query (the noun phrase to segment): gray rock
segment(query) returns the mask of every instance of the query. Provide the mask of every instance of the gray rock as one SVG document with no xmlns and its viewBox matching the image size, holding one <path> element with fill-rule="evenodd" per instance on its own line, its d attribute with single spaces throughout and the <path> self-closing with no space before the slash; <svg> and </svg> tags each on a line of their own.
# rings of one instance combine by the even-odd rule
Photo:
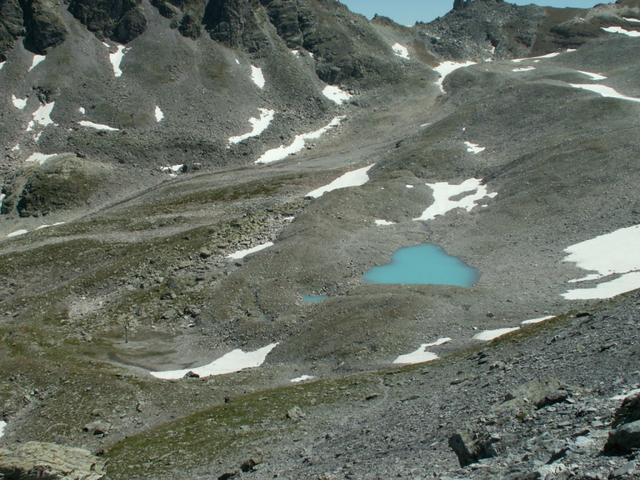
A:
<svg viewBox="0 0 640 480">
<path fill-rule="evenodd" d="M 287 418 L 295 421 L 299 421 L 305 418 L 305 415 L 301 408 L 297 406 L 293 407 L 287 411 Z"/>
<path fill-rule="evenodd" d="M 11 449 L 0 449 L 0 478 L 14 478 L 24 480 L 39 479 L 46 478 L 52 480 L 100 480 L 105 478 L 105 462 L 84 449 L 66 447 L 50 443 L 28 442 Z"/>
<path fill-rule="evenodd" d="M 497 456 L 497 452 L 494 447 L 495 440 L 485 433 L 481 434 L 476 434 L 464 431 L 462 431 L 452 435 L 449 439 L 449 445 L 457 455 L 460 465 L 464 467 L 477 462 L 481 459 L 491 458 Z"/>
<path fill-rule="evenodd" d="M 640 448 L 640 420 L 622 425 L 610 433 L 606 444 L 604 448 L 605 453 L 612 454 L 626 454 Z"/>
<path fill-rule="evenodd" d="M 634 422 L 640 419 L 640 394 L 632 397 L 626 398 L 616 412 L 614 417 L 613 426 L 618 426 L 622 424 Z"/>
</svg>

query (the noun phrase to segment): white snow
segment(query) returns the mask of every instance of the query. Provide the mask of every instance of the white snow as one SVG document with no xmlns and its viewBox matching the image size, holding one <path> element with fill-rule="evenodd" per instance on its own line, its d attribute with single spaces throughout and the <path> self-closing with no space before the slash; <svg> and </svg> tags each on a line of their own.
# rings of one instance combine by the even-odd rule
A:
<svg viewBox="0 0 640 480">
<path fill-rule="evenodd" d="M 266 151 L 259 159 L 254 162 L 257 164 L 268 164 L 282 160 L 289 156 L 301 151 L 305 148 L 307 140 L 314 140 L 318 139 L 329 130 L 338 126 L 339 126 L 345 117 L 344 116 L 340 116 L 334 118 L 328 125 L 318 130 L 309 133 L 297 135 L 291 144 L 287 146 L 281 145 L 280 147 Z"/>
<path fill-rule="evenodd" d="M 590 79 L 595 81 L 599 81 L 607 79 L 607 77 L 600 74 L 584 71 L 577 70 L 579 71 L 577 72 L 586 76 L 590 77 Z"/>
<path fill-rule="evenodd" d="M 249 138 L 256 137 L 262 134 L 267 129 L 274 118 L 275 114 L 275 110 L 260 108 L 260 117 L 258 118 L 253 117 L 248 120 L 252 128 L 251 132 L 238 136 L 229 137 L 228 144 L 237 144 Z"/>
<path fill-rule="evenodd" d="M 54 157 L 58 156 L 58 154 L 45 154 L 37 152 L 36 152 L 32 154 L 24 161 L 29 162 L 33 162 L 37 163 L 41 165 L 45 163 L 48 160 Z"/>
<path fill-rule="evenodd" d="M 308 375 L 303 375 L 299 377 L 297 377 L 295 378 L 290 380 L 291 383 L 298 383 L 306 381 L 315 379 L 317 377 Z"/>
<path fill-rule="evenodd" d="M 78 110 L 80 114 L 85 115 L 86 113 L 86 111 L 84 107 L 79 107 L 79 109 Z"/>
<path fill-rule="evenodd" d="M 21 229 L 10 233 L 5 236 L 8 238 L 10 238 L 20 236 L 28 233 L 28 230 L 24 229 Z"/>
<path fill-rule="evenodd" d="M 4 435 L 5 429 L 7 425 L 8 424 L 4 421 L 0 421 L 0 437 L 1 439 Z"/>
<path fill-rule="evenodd" d="M 336 86 L 329 85 L 324 88 L 322 92 L 324 96 L 338 105 L 341 105 L 352 97 L 352 95 Z"/>
<path fill-rule="evenodd" d="M 550 316 L 541 317 L 523 321 L 520 323 L 523 325 L 527 325 L 540 323 L 553 318 L 555 317 L 552 315 Z"/>
<path fill-rule="evenodd" d="M 570 283 L 579 283 L 585 281 L 592 281 L 612 275 L 621 275 L 616 278 L 599 284 L 595 287 L 570 290 L 563 294 L 564 298 L 569 300 L 586 299 L 606 299 L 628 291 L 640 288 L 640 237 L 640 225 L 624 228 L 568 247 L 565 251 L 568 255 L 563 261 L 574 263 L 580 268 L 589 271 L 597 272 L 576 280 Z"/>
<path fill-rule="evenodd" d="M 640 31 L 632 30 L 627 30 L 621 27 L 617 26 L 613 26 L 609 27 L 602 27 L 602 31 L 603 30 L 609 33 L 613 33 L 622 34 L 631 37 L 640 37 Z"/>
<path fill-rule="evenodd" d="M 426 185 L 432 189 L 434 200 L 433 204 L 426 209 L 420 217 L 413 219 L 417 221 L 428 221 L 445 214 L 452 210 L 459 208 L 465 209 L 469 212 L 477 205 L 480 200 L 487 198 L 496 198 L 497 192 L 489 193 L 487 186 L 482 184 L 482 179 L 471 178 L 458 185 L 450 184 L 446 182 L 439 182 Z M 452 197 L 459 196 L 464 193 L 468 193 L 467 195 L 457 200 L 451 200 Z"/>
<path fill-rule="evenodd" d="M 251 66 L 251 78 L 254 83 L 261 89 L 263 89 L 265 85 L 265 79 L 262 71 L 259 67 Z"/>
<path fill-rule="evenodd" d="M 33 130 L 36 124 L 45 127 L 54 123 L 50 116 L 55 105 L 55 101 L 50 103 L 41 105 L 33 114 L 33 119 L 29 123 L 26 131 L 28 132 Z"/>
<path fill-rule="evenodd" d="M 46 56 L 38 55 L 34 55 L 32 62 L 32 64 L 28 70 L 28 72 L 29 72 L 35 68 L 35 67 L 46 59 Z"/>
<path fill-rule="evenodd" d="M 324 186 L 312 191 L 305 195 L 306 198 L 319 198 L 326 193 L 336 190 L 341 189 L 365 185 L 369 180 L 368 172 L 375 164 L 372 165 L 348 172 L 342 175 L 327 185 Z"/>
<path fill-rule="evenodd" d="M 512 62 L 517 63 L 534 60 L 536 61 L 535 64 L 538 60 L 543 59 L 553 58 L 559 56 L 559 55 L 564 52 L 555 52 L 544 55 L 533 57 L 527 57 L 523 58 L 513 59 Z M 565 52 L 569 53 L 569 49 Z"/>
<path fill-rule="evenodd" d="M 0 193 L 0 207 L 2 207 L 3 200 L 6 198 L 6 195 L 2 193 Z"/>
<path fill-rule="evenodd" d="M 640 23 L 640 19 L 633 18 L 629 17 L 622 17 L 625 21 L 633 23 Z"/>
<path fill-rule="evenodd" d="M 475 144 L 471 142 L 465 141 L 465 144 L 467 148 L 467 152 L 474 154 L 478 154 L 486 150 L 486 147 L 481 147 L 477 144 Z"/>
<path fill-rule="evenodd" d="M 26 106 L 27 102 L 27 98 L 22 99 L 18 98 L 14 95 L 12 95 L 12 102 L 14 106 L 18 109 L 23 110 Z"/>
<path fill-rule="evenodd" d="M 450 74 L 456 70 L 470 66 L 476 64 L 476 62 L 471 61 L 459 63 L 461 62 L 446 61 L 433 68 L 435 71 L 440 74 L 440 77 L 436 83 L 440 89 L 444 93 L 445 91 L 443 85 L 445 78 Z"/>
<path fill-rule="evenodd" d="M 109 54 L 109 59 L 112 66 L 114 72 L 114 76 L 117 78 L 122 76 L 121 63 L 126 53 L 130 50 L 122 45 L 118 45 L 116 52 Z"/>
<path fill-rule="evenodd" d="M 410 58 L 408 48 L 399 43 L 395 43 L 392 47 L 392 49 L 395 55 L 404 59 L 409 60 Z"/>
<path fill-rule="evenodd" d="M 253 368 L 261 366 L 265 361 L 267 356 L 279 343 L 273 343 L 253 352 L 245 352 L 240 349 L 234 350 L 207 365 L 192 369 L 156 372 L 150 372 L 153 377 L 165 380 L 175 380 L 183 378 L 187 373 L 192 372 L 196 374 L 201 378 L 237 372 L 249 368 Z"/>
<path fill-rule="evenodd" d="M 486 341 L 490 341 L 499 337 L 518 330 L 521 328 L 519 327 L 506 327 L 508 328 L 503 328 L 491 330 L 486 330 L 479 333 L 473 336 L 473 340 Z"/>
<path fill-rule="evenodd" d="M 536 70 L 536 67 L 532 66 L 527 66 L 529 67 L 525 67 L 515 68 L 511 70 L 514 72 L 524 72 Z"/>
<path fill-rule="evenodd" d="M 388 226 L 396 224 L 394 223 L 396 222 L 380 219 L 376 219 L 375 221 L 375 225 L 378 226 Z"/>
<path fill-rule="evenodd" d="M 6 61 L 2 62 L 0 62 L 0 69 L 1 71 L 6 63 Z"/>
<path fill-rule="evenodd" d="M 596 93 L 604 97 L 613 98 L 635 102 L 640 103 L 640 98 L 626 96 L 621 94 L 614 89 L 610 87 L 603 85 L 581 84 L 569 84 L 573 87 L 578 89 L 582 89 Z"/>
<path fill-rule="evenodd" d="M 627 398 L 640 394 L 640 388 L 636 388 L 629 391 L 625 393 L 614 396 L 610 398 L 610 400 L 617 401 L 625 400 Z"/>
<path fill-rule="evenodd" d="M 99 124 L 89 121 L 83 121 L 85 120 L 77 122 L 81 125 L 81 126 L 98 130 L 105 131 L 118 131 L 119 129 L 108 126 L 103 124 Z"/>
<path fill-rule="evenodd" d="M 176 165 L 161 167 L 160 170 L 165 173 L 170 173 L 168 174 L 172 177 L 178 176 L 176 175 L 184 168 L 184 164 L 178 164 Z"/>
<path fill-rule="evenodd" d="M 396 364 L 413 364 L 427 362 L 435 360 L 439 358 L 437 355 L 431 352 L 427 352 L 426 349 L 430 347 L 443 345 L 451 341 L 451 338 L 445 337 L 446 338 L 441 338 L 432 343 L 422 344 L 416 351 L 403 355 L 398 356 L 393 363 Z"/>
<path fill-rule="evenodd" d="M 20 146 L 21 145 L 17 144 L 15 146 L 11 148 L 11 151 L 18 151 L 20 150 Z"/>
<path fill-rule="evenodd" d="M 271 247 L 275 244 L 272 242 L 266 242 L 266 243 L 247 249 L 238 251 L 228 255 L 227 258 L 237 260 L 242 259 L 249 255 L 253 254 Z"/>
<path fill-rule="evenodd" d="M 301 56 L 301 52 L 299 50 L 295 49 L 289 51 L 296 57 L 300 57 Z"/>
<path fill-rule="evenodd" d="M 164 114 L 162 110 L 161 110 L 159 106 L 156 106 L 155 109 L 154 113 L 155 117 L 157 123 L 161 122 L 164 118 Z"/>
<path fill-rule="evenodd" d="M 65 224 L 67 222 L 57 222 L 55 223 L 50 225 L 48 224 L 44 224 L 39 226 L 35 229 L 36 231 L 44 229 L 61 225 Z"/>
<path fill-rule="evenodd" d="M 414 185 L 406 184 L 408 185 L 405 185 L 407 189 L 413 189 L 415 188 Z"/>
</svg>

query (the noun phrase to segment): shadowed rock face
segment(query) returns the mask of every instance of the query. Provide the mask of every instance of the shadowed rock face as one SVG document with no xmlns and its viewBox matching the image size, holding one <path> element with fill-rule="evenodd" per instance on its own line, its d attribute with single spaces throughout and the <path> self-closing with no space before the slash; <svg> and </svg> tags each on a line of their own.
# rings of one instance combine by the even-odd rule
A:
<svg viewBox="0 0 640 480">
<path fill-rule="evenodd" d="M 69 5 L 69 11 L 91 31 L 101 38 L 108 38 L 121 43 L 126 43 L 132 40 L 145 31 L 147 22 L 142 11 L 139 6 L 141 0 L 118 0 L 114 1 L 106 0 L 93 1 L 89 0 L 72 0 Z"/>
<path fill-rule="evenodd" d="M 0 62 L 6 59 L 5 53 L 13 46 L 16 38 L 24 32 L 22 8 L 17 0 L 0 0 Z"/>
<path fill-rule="evenodd" d="M 235 48 L 244 48 L 251 52 L 258 50 L 261 44 L 265 43 L 265 37 L 261 34 L 256 14 L 260 11 L 259 5 L 255 1 L 247 0 L 211 0 L 206 7 L 203 22 L 212 39 L 219 41 Z"/>
</svg>

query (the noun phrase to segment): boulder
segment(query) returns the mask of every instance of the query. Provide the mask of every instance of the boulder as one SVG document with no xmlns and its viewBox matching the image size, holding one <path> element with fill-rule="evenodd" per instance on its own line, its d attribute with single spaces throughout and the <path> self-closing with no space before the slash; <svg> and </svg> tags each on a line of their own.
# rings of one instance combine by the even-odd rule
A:
<svg viewBox="0 0 640 480">
<path fill-rule="evenodd" d="M 19 445 L 12 449 L 0 449 L 0 478 L 27 480 L 36 479 L 63 480 L 100 480 L 106 478 L 105 467 L 105 462 L 88 451 L 83 449 L 67 447 L 51 443 L 33 442 L 29 442 Z"/>
<path fill-rule="evenodd" d="M 614 414 L 613 426 L 616 427 L 626 423 L 634 422 L 640 420 L 640 394 L 626 398 Z"/>
<path fill-rule="evenodd" d="M 476 463 L 480 460 L 486 458 L 491 458 L 497 456 L 497 452 L 493 444 L 497 441 L 486 433 L 477 434 L 466 431 L 462 431 L 452 435 L 449 439 L 449 445 L 457 455 L 461 467 L 465 467 L 471 464 Z"/>
<path fill-rule="evenodd" d="M 629 423 L 623 424 L 609 434 L 609 436 L 604 448 L 605 453 L 613 455 L 621 455 L 630 453 L 640 448 L 640 420 Z"/>
</svg>

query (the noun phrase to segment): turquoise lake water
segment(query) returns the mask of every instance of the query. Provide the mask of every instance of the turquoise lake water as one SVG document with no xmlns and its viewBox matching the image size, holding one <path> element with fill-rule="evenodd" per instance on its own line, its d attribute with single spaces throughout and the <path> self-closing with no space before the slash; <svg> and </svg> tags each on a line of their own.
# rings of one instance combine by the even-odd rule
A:
<svg viewBox="0 0 640 480">
<path fill-rule="evenodd" d="M 328 299 L 328 295 L 303 295 L 303 302 L 308 303 L 320 303 Z"/>
<path fill-rule="evenodd" d="M 434 244 L 423 244 L 397 250 L 392 257 L 391 263 L 381 266 L 374 267 L 364 274 L 363 279 L 365 283 L 375 284 L 426 285 L 446 285 L 466 287 L 471 287 L 476 283 L 480 275 L 477 269 L 469 266 L 456 257 L 448 255 L 445 250 Z"/>
</svg>

